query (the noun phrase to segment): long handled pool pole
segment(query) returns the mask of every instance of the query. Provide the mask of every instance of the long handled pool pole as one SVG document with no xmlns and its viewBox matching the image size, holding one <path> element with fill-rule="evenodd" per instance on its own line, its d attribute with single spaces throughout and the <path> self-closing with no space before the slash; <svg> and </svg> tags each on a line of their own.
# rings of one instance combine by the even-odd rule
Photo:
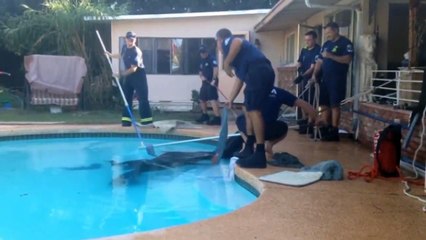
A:
<svg viewBox="0 0 426 240">
<path fill-rule="evenodd" d="M 219 139 L 221 137 L 219 136 L 210 136 L 212 137 L 207 137 L 190 139 L 177 141 L 162 143 L 158 144 L 154 144 L 153 147 L 158 148 L 156 147 L 161 147 L 173 145 L 188 143 L 204 141 Z M 239 133 L 234 133 L 236 134 L 231 134 L 227 135 L 227 137 L 240 136 L 242 135 Z M 142 147 L 140 148 L 144 148 L 146 147 Z"/>
<path fill-rule="evenodd" d="M 115 81 L 118 87 L 120 92 L 126 108 L 130 117 L 136 133 L 141 143 L 141 147 L 146 149 L 146 150 L 149 155 L 156 156 L 155 151 L 152 145 L 150 144 L 145 144 L 142 139 L 141 133 L 136 124 L 135 118 L 127 101 L 124 93 L 121 86 L 120 82 L 118 78 L 114 76 Z M 107 53 L 105 46 L 99 33 L 96 29 L 96 33 L 104 52 L 105 57 L 106 57 L 112 72 L 113 71 L 112 62 Z"/>
</svg>

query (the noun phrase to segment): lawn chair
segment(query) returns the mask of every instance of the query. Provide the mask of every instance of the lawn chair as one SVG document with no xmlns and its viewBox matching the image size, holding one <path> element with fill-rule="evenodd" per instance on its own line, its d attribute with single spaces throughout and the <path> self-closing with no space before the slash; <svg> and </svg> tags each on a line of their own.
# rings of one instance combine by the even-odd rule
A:
<svg viewBox="0 0 426 240">
<path fill-rule="evenodd" d="M 32 55 L 24 57 L 24 62 L 26 73 L 26 102 L 30 105 L 44 105 L 51 106 L 51 112 L 53 107 L 61 107 L 68 106 L 77 107 L 79 103 L 80 95 L 82 88 L 84 76 L 86 75 L 87 69 L 83 58 L 74 56 L 62 56 L 40 55 Z"/>
<path fill-rule="evenodd" d="M 26 90 L 27 98 L 27 102 L 31 105 L 47 105 L 68 106 L 78 106 L 79 102 L 79 94 L 57 94 L 51 93 L 46 90 L 32 89 L 30 84 L 26 84 L 27 88 Z"/>
</svg>

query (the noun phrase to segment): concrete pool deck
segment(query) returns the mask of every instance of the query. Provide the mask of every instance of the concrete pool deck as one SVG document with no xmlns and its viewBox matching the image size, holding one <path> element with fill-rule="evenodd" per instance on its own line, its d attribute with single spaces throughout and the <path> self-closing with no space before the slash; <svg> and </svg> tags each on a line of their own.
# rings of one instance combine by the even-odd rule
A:
<svg viewBox="0 0 426 240">
<path fill-rule="evenodd" d="M 297 188 L 258 181 L 257 177 L 270 173 L 278 172 L 286 169 L 269 166 L 265 169 L 253 169 L 249 170 L 237 168 L 237 175 L 255 187 L 261 194 L 256 202 L 246 207 L 219 217 L 191 224 L 157 230 L 149 232 L 110 237 L 105 239 L 164 239 L 173 240 L 244 239 L 276 240 L 287 239 L 422 239 L 426 239 L 426 213 L 422 212 L 423 205 L 418 201 L 405 196 L 402 191 L 402 185 L 398 179 L 386 179 L 380 178 L 368 183 L 363 180 L 321 181 L 308 186 Z M 306 136 L 301 136 L 294 131 L 290 130 L 288 137 L 274 148 L 275 152 L 288 152 L 296 156 L 306 165 L 312 165 L 320 161 L 333 159 L 340 161 L 346 170 L 357 170 L 364 164 L 370 162 L 370 149 L 365 148 L 349 139 L 344 139 L 338 143 L 313 142 Z M 43 133 L 74 132 L 132 132 L 133 128 L 122 128 L 118 125 L 64 125 L 58 124 L 50 125 L 46 124 L 40 125 L 13 125 L 1 124 L 0 129 L 0 136 Z M 200 129 L 178 129 L 172 134 L 198 136 L 210 136 L 218 134 L 218 127 L 207 126 Z M 425 196 L 423 188 L 413 186 L 413 193 Z M 143 129 L 144 132 L 157 133 L 157 129 Z M 234 131 L 236 126 L 230 126 L 230 132 Z"/>
</svg>

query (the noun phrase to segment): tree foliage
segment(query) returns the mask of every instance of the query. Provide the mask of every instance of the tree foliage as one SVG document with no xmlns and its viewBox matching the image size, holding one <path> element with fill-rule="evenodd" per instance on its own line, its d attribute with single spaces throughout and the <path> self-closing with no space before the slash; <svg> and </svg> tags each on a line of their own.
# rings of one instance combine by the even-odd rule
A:
<svg viewBox="0 0 426 240">
<path fill-rule="evenodd" d="M 2 33 L 4 47 L 10 51 L 14 52 L 19 55 L 31 54 L 35 53 L 42 54 L 75 55 L 84 57 L 85 53 L 85 39 L 89 29 L 92 24 L 84 19 L 90 16 L 100 18 L 114 14 L 108 6 L 104 3 L 93 4 L 90 0 L 45 0 L 40 10 L 33 9 L 27 5 L 21 5 L 24 10 L 21 15 L 14 16 L 10 16 L 2 21 L 0 25 Z M 125 12 L 122 8 L 119 12 Z"/>
<path fill-rule="evenodd" d="M 40 9 L 34 9 L 26 5 L 23 6 L 24 10 L 21 15 L 11 16 L 1 22 L 1 45 L 9 51 L 21 56 L 33 54 L 66 55 L 64 56 L 79 56 L 85 59 L 88 70 L 88 72 L 84 87 L 84 91 L 91 94 L 84 94 L 86 97 L 86 104 L 96 107 L 110 104 L 111 98 L 111 83 L 110 79 L 111 73 L 109 67 L 105 62 L 102 51 L 95 33 L 96 28 L 103 27 L 106 32 L 110 32 L 109 22 L 87 21 L 87 16 L 99 19 L 116 14 L 125 13 L 124 5 L 113 12 L 107 3 L 101 2 L 95 4 L 88 0 L 45 0 Z"/>
</svg>

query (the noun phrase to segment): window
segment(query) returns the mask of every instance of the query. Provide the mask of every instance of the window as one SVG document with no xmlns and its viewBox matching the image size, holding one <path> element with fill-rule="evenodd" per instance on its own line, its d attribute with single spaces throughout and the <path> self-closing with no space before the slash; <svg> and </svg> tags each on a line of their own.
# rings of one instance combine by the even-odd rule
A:
<svg viewBox="0 0 426 240">
<path fill-rule="evenodd" d="M 184 57 L 184 70 L 186 73 L 193 74 L 198 74 L 199 70 L 200 57 L 199 50 L 200 45 L 203 44 L 202 40 L 193 38 L 195 39 L 185 39 L 184 44 L 186 53 Z"/>
<path fill-rule="evenodd" d="M 169 39 L 155 39 L 154 45 L 156 45 L 155 50 L 156 57 L 154 69 L 155 70 L 157 70 L 152 73 L 165 74 L 170 74 L 171 72 L 171 50 L 170 48 L 171 44 L 171 40 Z"/>
<path fill-rule="evenodd" d="M 137 42 L 142 51 L 143 61 L 145 68 L 146 72 L 148 73 L 152 73 L 154 68 L 153 64 L 154 50 L 153 46 L 154 40 L 153 38 L 138 38 Z"/>
<path fill-rule="evenodd" d="M 295 54 L 295 47 L 296 49 L 295 42 L 296 42 L 295 37 L 295 33 L 293 33 L 287 37 L 286 42 L 286 64 L 293 63 L 296 61 Z"/>
<path fill-rule="evenodd" d="M 183 49 L 183 39 L 172 39 L 172 44 L 171 49 L 172 49 L 171 53 L 172 53 L 171 57 L 172 63 L 172 74 L 182 74 L 183 72 L 183 55 L 182 57 Z"/>
<path fill-rule="evenodd" d="M 142 50 L 143 56 L 143 61 L 145 68 L 146 72 L 152 72 L 153 66 L 153 39 L 151 38 L 137 38 L 137 46 Z M 119 40 L 119 49 L 121 55 L 125 46 L 126 42 L 124 37 L 120 37 Z M 124 71 L 125 69 L 123 60 L 120 57 L 119 63 L 119 67 L 120 71 Z"/>
<path fill-rule="evenodd" d="M 209 51 L 210 54 L 216 55 L 216 41 L 212 38 L 137 38 L 137 45 L 141 48 L 143 55 L 143 60 L 147 74 L 193 74 L 193 75 L 198 74 L 200 61 L 199 48 L 201 44 L 205 45 Z M 119 41 L 120 47 L 120 51 L 125 43 L 124 37 L 120 37 Z M 125 68 L 121 60 L 120 69 Z"/>
</svg>

